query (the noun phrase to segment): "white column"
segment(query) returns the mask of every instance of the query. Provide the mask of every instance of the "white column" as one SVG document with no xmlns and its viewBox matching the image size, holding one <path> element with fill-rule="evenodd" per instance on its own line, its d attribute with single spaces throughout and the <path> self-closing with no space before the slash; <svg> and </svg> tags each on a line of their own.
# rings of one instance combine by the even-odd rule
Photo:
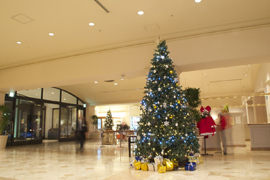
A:
<svg viewBox="0 0 270 180">
<path fill-rule="evenodd" d="M 88 126 L 88 131 L 87 138 L 91 137 L 90 136 L 90 133 L 94 131 L 94 126 L 92 125 L 92 121 L 93 121 L 91 117 L 92 116 L 95 114 L 95 106 L 87 106 L 86 109 L 86 118 L 85 116 Z"/>
<path fill-rule="evenodd" d="M 265 100 L 267 115 L 267 122 L 270 123 L 270 96 L 268 95 L 266 97 L 265 95 Z M 265 89 L 265 93 L 270 93 L 270 85 L 266 85 Z"/>
</svg>

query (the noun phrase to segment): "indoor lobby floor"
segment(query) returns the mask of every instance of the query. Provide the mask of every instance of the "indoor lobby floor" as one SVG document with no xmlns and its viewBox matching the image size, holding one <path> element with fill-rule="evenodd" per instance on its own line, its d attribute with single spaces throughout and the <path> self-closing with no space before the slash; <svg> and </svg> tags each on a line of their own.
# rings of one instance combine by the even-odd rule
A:
<svg viewBox="0 0 270 180">
<path fill-rule="evenodd" d="M 100 142 L 96 142 L 86 141 L 84 151 L 81 152 L 77 150 L 78 145 L 73 142 L 49 142 L 37 145 L 28 145 L 12 147 L 8 147 L 4 150 L 0 150 L 0 180 L 9 180 L 13 179 L 34 180 L 40 179 L 49 180 L 74 180 L 72 179 L 84 180 L 88 179 L 95 180 L 104 179 L 109 180 L 131 180 L 135 179 L 142 180 L 146 179 L 149 180 L 186 180 L 217 180 L 242 179 L 246 180 L 253 179 L 264 179 L 270 180 L 270 151 L 250 151 L 250 142 L 247 142 L 247 147 L 229 149 L 229 154 L 225 156 L 217 152 L 207 152 L 215 155 L 204 157 L 204 164 L 198 165 L 197 171 L 172 171 L 162 174 L 157 172 L 136 170 L 128 165 L 133 158 L 128 158 L 127 142 L 124 143 L 123 148 L 119 148 L 119 145 L 108 145 L 104 148 L 100 148 Z"/>
</svg>

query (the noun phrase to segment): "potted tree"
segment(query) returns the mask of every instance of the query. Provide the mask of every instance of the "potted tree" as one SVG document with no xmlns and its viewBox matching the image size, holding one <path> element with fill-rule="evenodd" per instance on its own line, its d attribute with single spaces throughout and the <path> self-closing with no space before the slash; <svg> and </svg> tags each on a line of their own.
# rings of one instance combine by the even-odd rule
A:
<svg viewBox="0 0 270 180">
<path fill-rule="evenodd" d="M 97 127 L 96 129 L 98 117 L 97 115 L 94 115 L 91 117 L 93 120 L 92 124 L 94 125 L 94 131 L 96 131 Z"/>
<path fill-rule="evenodd" d="M 7 141 L 8 137 L 8 134 L 7 136 L 5 132 L 4 134 L 4 131 L 8 124 L 10 120 L 9 113 L 9 112 L 8 108 L 4 105 L 0 105 L 0 149 L 4 149 L 6 146 Z"/>
</svg>

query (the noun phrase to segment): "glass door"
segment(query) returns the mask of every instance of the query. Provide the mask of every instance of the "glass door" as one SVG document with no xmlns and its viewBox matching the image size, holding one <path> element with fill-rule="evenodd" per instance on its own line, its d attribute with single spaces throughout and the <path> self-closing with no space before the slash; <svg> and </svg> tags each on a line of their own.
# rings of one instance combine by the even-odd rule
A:
<svg viewBox="0 0 270 180">
<path fill-rule="evenodd" d="M 75 133 L 77 121 L 77 107 L 75 106 L 61 106 L 60 123 L 60 139 L 70 139 L 70 138 L 74 139 L 75 137 Z"/>
<path fill-rule="evenodd" d="M 37 102 L 27 100 L 19 99 L 17 99 L 16 102 L 15 116 L 14 129 L 14 142 L 23 141 L 42 141 L 42 132 L 43 112 L 43 106 L 40 104 L 35 103 Z"/>
</svg>

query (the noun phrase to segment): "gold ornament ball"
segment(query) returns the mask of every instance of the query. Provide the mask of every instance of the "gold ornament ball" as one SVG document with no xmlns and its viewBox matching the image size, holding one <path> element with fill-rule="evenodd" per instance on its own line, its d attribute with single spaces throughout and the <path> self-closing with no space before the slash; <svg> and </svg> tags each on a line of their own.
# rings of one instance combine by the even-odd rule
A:
<svg viewBox="0 0 270 180">
<path fill-rule="evenodd" d="M 171 74 L 174 72 L 171 70 L 170 73 Z"/>
</svg>

